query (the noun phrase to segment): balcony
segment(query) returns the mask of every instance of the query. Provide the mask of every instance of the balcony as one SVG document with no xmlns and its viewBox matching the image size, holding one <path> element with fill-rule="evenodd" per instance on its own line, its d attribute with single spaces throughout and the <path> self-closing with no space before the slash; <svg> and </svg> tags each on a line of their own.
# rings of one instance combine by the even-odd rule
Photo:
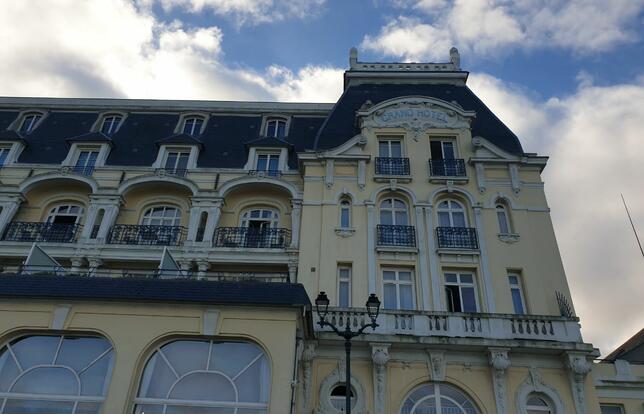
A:
<svg viewBox="0 0 644 414">
<path fill-rule="evenodd" d="M 377 225 L 377 246 L 384 246 L 405 247 L 416 248 L 416 238 L 414 226 L 392 225 Z"/>
<path fill-rule="evenodd" d="M 74 243 L 81 227 L 81 224 L 54 223 L 40 222 L 11 222 L 6 229 L 3 240 L 7 241 L 22 242 L 38 242 L 61 243 Z"/>
<path fill-rule="evenodd" d="M 271 177 L 278 178 L 282 176 L 282 172 L 279 170 L 249 170 L 248 173 L 249 176 L 264 177 Z"/>
<path fill-rule="evenodd" d="M 466 178 L 466 174 L 465 163 L 463 159 L 430 159 L 429 162 L 430 176 L 432 179 L 439 178 L 462 179 Z"/>
<path fill-rule="evenodd" d="M 394 177 L 408 181 L 411 180 L 410 173 L 410 165 L 409 158 L 407 158 L 375 157 L 375 172 L 376 178 L 387 179 Z"/>
<path fill-rule="evenodd" d="M 181 245 L 186 234 L 186 228 L 181 226 L 144 225 L 114 225 L 108 234 L 107 243 L 110 244 L 140 245 L 163 246 L 176 246 Z"/>
<path fill-rule="evenodd" d="M 376 322 L 380 325 L 371 335 L 408 335 L 420 337 L 443 337 L 460 338 L 467 337 L 493 340 L 516 339 L 570 342 L 582 342 L 579 323 L 577 318 L 556 316 L 466 313 L 431 312 L 427 311 L 400 311 L 382 310 Z M 352 326 L 359 326 L 363 323 L 368 323 L 369 319 L 365 310 L 356 308 L 348 309 L 335 309 L 329 311 L 326 320 L 335 324 L 342 330 L 348 322 Z M 316 331 L 330 331 L 329 327 L 321 328 L 316 324 Z"/>
<path fill-rule="evenodd" d="M 437 227 L 436 230 L 438 244 L 438 248 L 473 250 L 479 249 L 476 228 L 458 227 Z"/>
<path fill-rule="evenodd" d="M 281 249 L 286 248 L 290 242 L 290 230 L 283 228 L 271 228 L 261 229 L 245 227 L 220 227 L 215 230 L 213 241 L 213 247 L 244 248 L 258 248 Z"/>
</svg>

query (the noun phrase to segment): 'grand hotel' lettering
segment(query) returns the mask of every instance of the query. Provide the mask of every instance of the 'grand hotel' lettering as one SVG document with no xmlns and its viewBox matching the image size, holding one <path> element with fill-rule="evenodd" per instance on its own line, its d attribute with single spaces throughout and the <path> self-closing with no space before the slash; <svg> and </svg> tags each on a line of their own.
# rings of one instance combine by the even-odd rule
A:
<svg viewBox="0 0 644 414">
<path fill-rule="evenodd" d="M 444 113 L 422 108 L 409 108 L 405 109 L 398 109 L 386 111 L 379 116 L 380 120 L 385 123 L 404 120 L 408 119 L 413 120 L 429 120 L 447 123 L 449 118 Z"/>
</svg>

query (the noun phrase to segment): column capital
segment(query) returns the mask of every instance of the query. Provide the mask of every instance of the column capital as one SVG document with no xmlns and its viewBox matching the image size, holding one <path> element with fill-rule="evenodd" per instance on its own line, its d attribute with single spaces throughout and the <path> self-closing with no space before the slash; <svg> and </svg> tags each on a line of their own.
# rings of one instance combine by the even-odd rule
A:
<svg viewBox="0 0 644 414">
<path fill-rule="evenodd" d="M 302 208 L 303 202 L 303 200 L 301 199 L 291 199 L 290 202 L 293 209 L 298 208 Z"/>
<path fill-rule="evenodd" d="M 124 198 L 119 194 L 89 194 L 90 204 L 103 205 L 115 205 L 119 206 L 124 204 Z"/>
<path fill-rule="evenodd" d="M 504 371 L 508 369 L 511 365 L 510 359 L 508 355 L 509 349 L 507 348 L 488 348 L 489 362 L 493 369 L 499 371 Z"/>
<path fill-rule="evenodd" d="M 390 359 L 389 350 L 390 344 L 378 343 L 370 343 L 371 351 L 371 355 L 373 363 L 378 366 L 383 366 L 387 364 Z"/>
<path fill-rule="evenodd" d="M 441 350 L 427 349 L 429 370 L 432 381 L 444 381 L 446 374 L 446 364 L 445 351 Z"/>
</svg>

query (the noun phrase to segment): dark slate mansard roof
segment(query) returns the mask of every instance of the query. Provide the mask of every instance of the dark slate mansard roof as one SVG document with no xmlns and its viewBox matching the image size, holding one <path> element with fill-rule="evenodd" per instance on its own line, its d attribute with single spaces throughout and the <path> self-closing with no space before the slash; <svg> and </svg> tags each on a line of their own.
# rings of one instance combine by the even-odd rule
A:
<svg viewBox="0 0 644 414">
<path fill-rule="evenodd" d="M 337 147 L 359 133 L 355 112 L 368 100 L 375 104 L 400 96 L 426 96 L 457 103 L 466 110 L 476 111 L 476 116 L 472 124 L 472 136 L 481 136 L 511 154 L 524 155 L 523 149 L 516 135 L 492 113 L 468 87 L 449 84 L 361 84 L 349 86 L 344 92 L 327 117 L 318 115 L 294 114 L 291 119 L 288 135 L 283 142 L 260 136 L 262 113 L 233 115 L 214 114 L 210 116 L 203 134 L 193 137 L 174 133 L 180 118 L 180 112 L 153 112 L 133 111 L 126 118 L 117 132 L 108 138 L 113 147 L 105 164 L 120 166 L 151 166 L 156 159 L 159 143 L 201 143 L 202 147 L 197 163 L 198 167 L 242 168 L 247 160 L 248 143 L 256 143 L 260 146 L 272 144 L 289 147 L 289 166 L 297 169 L 297 153 L 309 150 L 321 151 Z M 59 110 L 53 109 L 36 129 L 22 138 L 27 144 L 18 161 L 24 163 L 59 164 L 67 156 L 70 143 L 87 137 L 89 141 L 98 141 L 95 133 L 89 132 L 99 115 L 99 111 L 65 109 Z M 19 113 L 15 110 L 0 110 L 0 130 L 5 130 L 15 120 Z"/>
</svg>

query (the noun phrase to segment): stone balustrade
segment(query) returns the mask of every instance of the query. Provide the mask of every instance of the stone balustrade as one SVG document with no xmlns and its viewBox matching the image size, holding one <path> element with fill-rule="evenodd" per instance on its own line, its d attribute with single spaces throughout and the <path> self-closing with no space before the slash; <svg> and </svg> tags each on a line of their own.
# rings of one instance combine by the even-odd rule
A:
<svg viewBox="0 0 644 414">
<path fill-rule="evenodd" d="M 377 321 L 379 326 L 374 333 L 385 335 L 435 336 L 452 337 L 463 337 L 489 339 L 511 339 L 542 340 L 568 342 L 582 342 L 580 327 L 577 318 L 570 318 L 554 316 L 501 314 L 435 312 L 417 311 L 400 311 L 382 310 Z M 328 311 L 327 321 L 334 323 L 343 330 L 348 322 L 352 329 L 370 321 L 364 310 L 356 308 L 348 309 L 341 309 L 335 308 Z M 316 331 L 330 331 L 329 327 L 322 329 L 316 324 Z"/>
</svg>

